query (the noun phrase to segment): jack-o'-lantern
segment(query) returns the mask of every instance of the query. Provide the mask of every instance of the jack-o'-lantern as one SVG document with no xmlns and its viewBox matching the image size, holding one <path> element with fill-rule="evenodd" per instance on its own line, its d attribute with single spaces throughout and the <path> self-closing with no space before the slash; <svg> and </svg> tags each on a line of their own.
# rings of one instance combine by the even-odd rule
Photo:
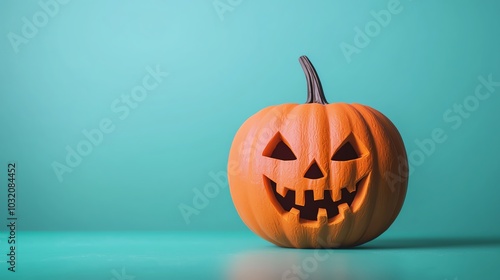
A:
<svg viewBox="0 0 500 280">
<path fill-rule="evenodd" d="M 282 247 L 313 248 L 352 247 L 369 241 L 380 235 L 392 224 L 402 207 L 408 184 L 408 169 L 406 153 L 401 136 L 391 121 L 375 109 L 359 104 L 336 103 L 328 104 L 316 71 L 307 57 L 302 56 L 299 60 L 306 75 L 308 90 L 307 104 L 284 104 L 265 108 L 248 119 L 237 132 L 230 150 L 228 170 L 228 176 L 231 195 L 238 214 L 249 228 L 264 239 Z"/>
</svg>

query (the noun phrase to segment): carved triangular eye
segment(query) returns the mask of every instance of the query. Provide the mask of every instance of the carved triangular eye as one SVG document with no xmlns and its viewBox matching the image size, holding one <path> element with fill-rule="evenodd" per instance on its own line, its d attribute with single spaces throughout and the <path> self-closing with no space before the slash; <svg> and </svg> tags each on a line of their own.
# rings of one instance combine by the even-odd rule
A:
<svg viewBox="0 0 500 280">
<path fill-rule="evenodd" d="M 291 149 L 285 142 L 282 137 L 280 133 L 277 133 L 273 138 L 268 145 L 264 150 L 263 155 L 269 157 L 277 159 L 286 161 L 295 160 L 297 159 L 295 155 Z"/>
<path fill-rule="evenodd" d="M 352 144 L 348 141 L 342 145 L 332 157 L 333 162 L 334 161 L 346 161 L 355 159 L 360 158 L 359 154 L 355 149 Z"/>
</svg>

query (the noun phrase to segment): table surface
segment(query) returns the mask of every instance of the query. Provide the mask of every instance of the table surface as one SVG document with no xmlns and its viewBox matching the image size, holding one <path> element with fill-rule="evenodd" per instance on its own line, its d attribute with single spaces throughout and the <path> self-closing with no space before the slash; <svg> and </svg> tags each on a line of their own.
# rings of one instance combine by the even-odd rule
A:
<svg viewBox="0 0 500 280">
<path fill-rule="evenodd" d="M 371 242 L 353 249 L 329 250 L 306 250 L 279 248 L 261 239 L 250 232 L 21 232 L 17 233 L 16 273 L 7 270 L 5 232 L 2 233 L 0 268 L 0 279 L 87 279 L 120 280 L 164 279 L 241 279 L 245 280 L 290 279 L 441 279 L 455 280 L 470 279 L 500 279 L 500 237 L 396 237 L 386 234 Z"/>
</svg>

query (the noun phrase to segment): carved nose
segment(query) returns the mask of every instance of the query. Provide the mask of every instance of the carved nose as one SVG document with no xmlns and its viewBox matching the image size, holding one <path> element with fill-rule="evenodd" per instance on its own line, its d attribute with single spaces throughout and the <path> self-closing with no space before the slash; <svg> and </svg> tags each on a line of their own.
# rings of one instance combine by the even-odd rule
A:
<svg viewBox="0 0 500 280">
<path fill-rule="evenodd" d="M 312 163 L 306 172 L 304 176 L 305 178 L 314 179 L 319 179 L 324 177 L 324 176 L 316 161 L 314 159 Z"/>
</svg>

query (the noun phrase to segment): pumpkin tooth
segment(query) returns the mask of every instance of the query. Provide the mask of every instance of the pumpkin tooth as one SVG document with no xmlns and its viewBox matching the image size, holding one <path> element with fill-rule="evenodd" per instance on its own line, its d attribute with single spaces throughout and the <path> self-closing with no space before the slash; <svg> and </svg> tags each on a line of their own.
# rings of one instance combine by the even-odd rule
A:
<svg viewBox="0 0 500 280">
<path fill-rule="evenodd" d="M 341 194 L 341 190 L 339 189 L 332 189 L 330 193 L 331 193 L 331 197 L 333 202 L 335 202 L 341 200 L 342 196 Z"/>
<path fill-rule="evenodd" d="M 323 208 L 320 208 L 318 209 L 317 220 L 320 225 L 326 225 L 328 222 L 328 217 L 327 210 Z"/>
<path fill-rule="evenodd" d="M 351 193 L 356 190 L 356 184 L 350 184 L 345 188 Z"/>
<path fill-rule="evenodd" d="M 352 212 L 348 204 L 347 203 L 343 203 L 338 206 L 339 214 L 341 216 L 345 219 L 347 217 L 352 216 Z"/>
<path fill-rule="evenodd" d="M 318 188 L 313 190 L 314 196 L 314 200 L 316 201 L 325 199 L 324 198 L 324 191 L 325 190 L 321 189 Z"/>
<path fill-rule="evenodd" d="M 276 192 L 282 196 L 283 197 L 285 197 L 288 191 L 289 190 L 285 187 L 281 185 L 277 184 L 276 187 Z"/>
<path fill-rule="evenodd" d="M 296 208 L 291 208 L 289 212 L 290 221 L 293 222 L 299 223 L 300 219 L 300 210 L 299 210 Z"/>
<path fill-rule="evenodd" d="M 295 191 L 295 204 L 301 206 L 305 206 L 305 192 L 303 191 Z"/>
</svg>

